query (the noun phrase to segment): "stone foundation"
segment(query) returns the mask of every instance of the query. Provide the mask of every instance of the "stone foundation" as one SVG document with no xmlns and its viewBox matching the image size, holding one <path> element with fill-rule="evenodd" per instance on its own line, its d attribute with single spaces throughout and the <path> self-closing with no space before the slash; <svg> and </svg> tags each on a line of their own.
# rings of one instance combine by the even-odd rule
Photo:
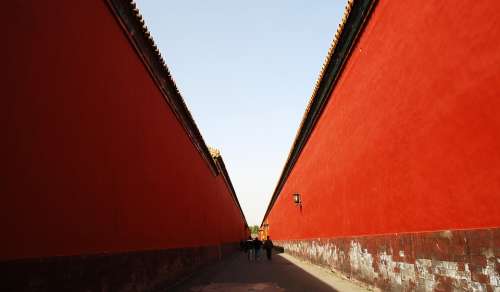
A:
<svg viewBox="0 0 500 292">
<path fill-rule="evenodd" d="M 282 246 L 286 252 L 315 264 L 337 271 L 348 278 L 358 280 L 386 291 L 500 291 L 500 229 L 495 227 L 490 229 L 460 230 L 450 230 L 438 232 L 398 234 L 371 236 L 282 241 L 276 241 L 276 244 Z"/>
<path fill-rule="evenodd" d="M 228 244 L 220 246 L 211 246 L 122 253 L 91 255 L 56 257 L 7 261 L 0 262 L 0 291 L 11 292 L 23 292 L 27 291 L 48 292 L 64 291 L 85 292 L 97 291 L 101 292 L 154 291 L 165 291 L 189 276 L 201 267 L 232 253 L 240 248 L 238 244 Z"/>
</svg>

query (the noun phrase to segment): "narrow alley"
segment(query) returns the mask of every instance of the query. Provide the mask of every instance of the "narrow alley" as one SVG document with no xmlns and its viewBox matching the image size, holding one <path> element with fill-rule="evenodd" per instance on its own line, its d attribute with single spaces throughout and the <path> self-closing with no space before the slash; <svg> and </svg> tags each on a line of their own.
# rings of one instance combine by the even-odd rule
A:
<svg viewBox="0 0 500 292">
<path fill-rule="evenodd" d="M 500 292 L 500 0 L 423 1 L 417 0 L 277 1 L 196 1 L 106 0 L 66 1 L 4 0 L 2 54 L 0 145 L 0 292 L 159 292 L 174 291 L 208 292 L 379 291 Z M 241 249 L 279 251 L 269 260 L 248 261 Z M 159 32 L 170 30 L 172 39 L 164 39 Z"/>
<path fill-rule="evenodd" d="M 371 291 L 363 287 L 340 277 L 332 272 L 325 269 L 302 261 L 290 255 L 282 253 L 277 253 L 273 255 L 272 261 L 268 261 L 263 254 L 258 261 L 248 261 L 246 253 L 240 252 L 226 258 L 215 264 L 206 267 L 194 275 L 185 282 L 176 287 L 175 291 L 210 292 L 228 292 L 232 291 L 239 292 L 255 291 L 268 292 L 279 292 L 283 291 L 292 292 L 308 291 L 323 292 L 341 291 L 362 292 Z"/>
</svg>

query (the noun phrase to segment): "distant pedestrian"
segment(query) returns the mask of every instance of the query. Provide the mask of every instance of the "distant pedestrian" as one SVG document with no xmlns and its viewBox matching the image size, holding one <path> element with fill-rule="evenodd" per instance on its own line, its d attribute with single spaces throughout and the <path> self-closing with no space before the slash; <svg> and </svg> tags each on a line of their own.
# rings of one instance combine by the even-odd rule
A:
<svg viewBox="0 0 500 292">
<path fill-rule="evenodd" d="M 257 236 L 253 241 L 253 244 L 255 256 L 255 260 L 257 261 L 260 255 L 260 250 L 262 245 L 262 241 L 259 240 Z"/>
<path fill-rule="evenodd" d="M 245 242 L 245 252 L 247 253 L 248 261 L 252 261 L 254 257 L 254 246 L 253 241 L 250 235 L 247 240 Z"/>
<path fill-rule="evenodd" d="M 274 247 L 273 243 L 270 238 L 270 236 L 267 236 L 267 241 L 266 239 L 263 245 L 263 246 L 266 251 L 267 259 L 270 260 L 271 260 L 273 247 Z"/>
</svg>

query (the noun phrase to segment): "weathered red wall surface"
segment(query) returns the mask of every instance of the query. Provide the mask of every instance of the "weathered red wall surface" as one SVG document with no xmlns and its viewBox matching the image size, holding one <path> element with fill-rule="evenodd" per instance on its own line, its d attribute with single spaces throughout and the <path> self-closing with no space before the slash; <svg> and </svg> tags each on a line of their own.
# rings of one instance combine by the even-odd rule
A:
<svg viewBox="0 0 500 292">
<path fill-rule="evenodd" d="M 105 2 L 106 1 L 12 1 L 4 4 L 7 14 L 1 19 L 4 30 L 2 78 L 1 142 L 0 259 L 170 248 L 209 245 L 238 241 L 244 234 L 244 221 L 221 176 L 214 176 L 165 101 L 158 88 Z"/>
<path fill-rule="evenodd" d="M 422 231 L 475 228 L 500 226 L 500 48 L 500 1 L 467 1 L 451 2 L 394 1 L 380 0 L 377 5 L 350 56 L 326 108 L 268 217 L 270 235 L 276 239 L 296 239 Z M 291 195 L 299 191 L 303 200 L 302 211 L 293 204 Z"/>
</svg>

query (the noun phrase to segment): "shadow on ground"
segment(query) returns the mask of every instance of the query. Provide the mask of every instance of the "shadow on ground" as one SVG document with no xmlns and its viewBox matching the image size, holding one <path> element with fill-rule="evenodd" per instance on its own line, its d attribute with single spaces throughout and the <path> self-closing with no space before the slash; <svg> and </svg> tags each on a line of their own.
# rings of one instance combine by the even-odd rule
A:
<svg viewBox="0 0 500 292">
<path fill-rule="evenodd" d="M 268 261 L 263 254 L 258 261 L 248 261 L 245 253 L 241 252 L 227 258 L 210 266 L 204 268 L 187 280 L 170 291 L 214 292 L 236 291 L 234 292 L 253 291 L 265 292 L 284 291 L 326 291 L 331 292 L 336 290 L 310 274 L 286 259 L 275 253 L 273 257 L 272 261 Z"/>
</svg>

